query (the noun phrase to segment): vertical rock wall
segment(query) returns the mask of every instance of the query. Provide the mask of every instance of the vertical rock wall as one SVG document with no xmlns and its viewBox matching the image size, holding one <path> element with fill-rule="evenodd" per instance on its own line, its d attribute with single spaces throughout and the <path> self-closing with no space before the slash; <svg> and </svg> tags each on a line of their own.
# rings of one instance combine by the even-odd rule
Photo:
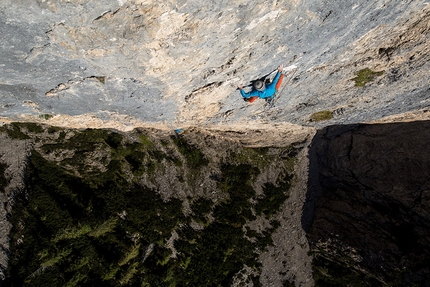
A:
<svg viewBox="0 0 430 287">
<path fill-rule="evenodd" d="M 420 109 L 429 106 L 429 85 L 427 80 L 429 67 L 429 1 L 364 0 L 356 1 L 275 0 L 269 1 L 213 1 L 204 4 L 196 0 L 185 1 L 111 0 L 94 1 L 84 0 L 26 1 L 4 0 L 0 5 L 0 116 L 10 119 L 26 118 L 35 121 L 41 113 L 56 116 L 51 122 L 61 123 L 58 117 L 69 115 L 74 117 L 89 114 L 101 120 L 115 119 L 119 114 L 123 121 L 136 126 L 145 122 L 172 124 L 204 124 L 264 120 L 305 124 L 314 112 L 325 109 L 333 112 L 334 118 L 330 123 L 348 123 L 377 119 L 389 115 Z M 251 106 L 242 101 L 236 87 L 274 70 L 281 62 L 291 70 L 296 67 L 295 73 L 288 75 L 275 108 L 266 111 L 262 100 Z M 354 87 L 355 72 L 365 68 L 385 73 L 363 88 Z"/>
<path fill-rule="evenodd" d="M 337 267 L 349 269 L 351 273 L 359 274 L 363 280 L 377 285 L 392 284 L 396 286 L 426 286 L 430 284 L 429 269 L 430 247 L 430 155 L 428 150 L 430 138 L 430 121 L 407 123 L 397 123 L 382 125 L 331 126 L 318 132 L 312 144 L 310 160 L 310 177 L 308 193 L 302 223 L 308 234 L 311 249 L 320 263 L 314 272 L 322 274 L 321 268 L 328 262 L 335 262 Z M 335 272 L 333 266 L 327 277 L 321 277 L 327 280 Z"/>
</svg>

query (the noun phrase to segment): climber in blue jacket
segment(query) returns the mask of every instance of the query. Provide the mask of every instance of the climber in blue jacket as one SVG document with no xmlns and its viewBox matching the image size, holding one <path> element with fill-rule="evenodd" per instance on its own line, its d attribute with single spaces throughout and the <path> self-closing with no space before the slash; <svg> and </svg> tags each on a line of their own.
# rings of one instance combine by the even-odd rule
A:
<svg viewBox="0 0 430 287">
<path fill-rule="evenodd" d="M 238 86 L 238 87 L 243 98 L 246 100 L 253 98 L 255 100 L 257 97 L 262 99 L 273 98 L 277 90 L 278 89 L 282 80 L 281 75 L 282 75 L 283 65 L 280 65 L 277 70 L 279 70 L 278 71 L 272 82 L 266 86 L 263 80 L 258 80 L 254 82 L 252 90 L 250 92 L 246 92 L 244 91 L 242 86 Z M 279 81 L 280 77 L 281 81 Z"/>
</svg>

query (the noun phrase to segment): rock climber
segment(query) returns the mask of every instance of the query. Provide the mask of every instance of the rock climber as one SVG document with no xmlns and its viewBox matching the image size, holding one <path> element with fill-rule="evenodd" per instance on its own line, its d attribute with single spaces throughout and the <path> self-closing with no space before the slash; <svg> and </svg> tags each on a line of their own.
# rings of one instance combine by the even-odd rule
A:
<svg viewBox="0 0 430 287">
<path fill-rule="evenodd" d="M 265 85 L 264 81 L 260 79 L 254 82 L 252 86 L 252 90 L 248 92 L 243 91 L 243 86 L 239 85 L 238 88 L 242 96 L 246 101 L 251 102 L 258 98 L 267 99 L 273 98 L 282 81 L 283 76 L 282 72 L 283 68 L 283 65 L 280 65 L 277 69 L 277 73 L 273 80 L 269 85 Z"/>
</svg>

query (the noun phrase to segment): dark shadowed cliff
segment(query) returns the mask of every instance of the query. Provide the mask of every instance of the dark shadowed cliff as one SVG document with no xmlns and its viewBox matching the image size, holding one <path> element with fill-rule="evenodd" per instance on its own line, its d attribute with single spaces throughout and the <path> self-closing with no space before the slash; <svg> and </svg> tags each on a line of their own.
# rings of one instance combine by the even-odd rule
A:
<svg viewBox="0 0 430 287">
<path fill-rule="evenodd" d="M 348 280 L 366 282 L 372 286 L 430 286 L 430 241 L 430 155 L 429 151 L 430 133 L 430 122 L 426 121 L 371 125 L 333 126 L 320 130 L 313 140 L 310 155 L 310 164 L 307 200 L 304 206 L 303 226 L 308 232 L 308 237 L 316 262 L 314 270 L 318 275 L 321 282 L 339 283 L 339 286 L 346 286 Z"/>
</svg>

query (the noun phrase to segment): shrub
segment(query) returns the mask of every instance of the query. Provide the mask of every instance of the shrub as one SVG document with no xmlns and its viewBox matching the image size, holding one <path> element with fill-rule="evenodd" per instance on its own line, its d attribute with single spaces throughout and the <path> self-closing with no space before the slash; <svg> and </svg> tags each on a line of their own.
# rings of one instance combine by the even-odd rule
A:
<svg viewBox="0 0 430 287">
<path fill-rule="evenodd" d="M 118 221 L 118 217 L 112 217 L 98 226 L 93 230 L 90 233 L 89 231 L 89 236 L 96 238 L 97 238 L 106 234 L 107 233 L 112 232 L 116 226 Z"/>
<path fill-rule="evenodd" d="M 30 139 L 30 137 L 21 131 L 20 126 L 18 123 L 12 123 L 6 130 L 7 135 L 12 139 L 24 140 L 25 139 Z"/>
<path fill-rule="evenodd" d="M 181 136 L 172 136 L 172 138 L 173 142 L 177 145 L 179 152 L 184 156 L 186 160 L 186 164 L 192 169 L 196 170 L 203 166 L 208 166 L 209 162 L 204 155 L 198 148 L 191 144 L 184 138 Z"/>
<path fill-rule="evenodd" d="M 53 116 L 54 115 L 46 114 L 43 114 L 39 115 L 39 118 L 47 120 L 51 119 Z"/>
</svg>

